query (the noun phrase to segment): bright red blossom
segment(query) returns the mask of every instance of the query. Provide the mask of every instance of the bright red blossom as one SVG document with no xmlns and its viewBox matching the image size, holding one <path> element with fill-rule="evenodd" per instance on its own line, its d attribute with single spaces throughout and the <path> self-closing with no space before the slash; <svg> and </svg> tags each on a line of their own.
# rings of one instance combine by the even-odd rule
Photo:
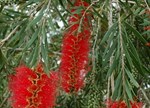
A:
<svg viewBox="0 0 150 108">
<path fill-rule="evenodd" d="M 150 30 L 150 26 L 146 26 L 145 28 L 144 26 L 144 30 Z"/>
<path fill-rule="evenodd" d="M 80 34 L 77 36 L 69 35 L 64 38 L 64 43 L 62 49 L 61 65 L 60 68 L 62 76 L 62 85 L 65 91 L 67 92 L 71 92 L 71 90 L 77 91 L 82 87 L 84 78 L 87 72 L 88 62 L 89 43 L 89 37 L 87 36 L 90 36 L 90 32 L 86 31 L 88 32 L 85 34 Z M 81 35 L 83 35 L 87 38 L 82 38 L 84 37 Z"/>
<path fill-rule="evenodd" d="M 149 15 L 150 14 L 150 10 L 146 9 L 145 12 L 145 13 Z"/>
<path fill-rule="evenodd" d="M 69 23 L 70 27 L 66 33 L 64 35 L 62 50 L 61 63 L 60 67 L 60 71 L 62 76 L 62 86 L 64 90 L 68 93 L 69 92 L 76 92 L 83 86 L 84 78 L 88 71 L 88 55 L 90 47 L 89 43 L 90 35 L 91 34 L 90 29 L 89 22 L 87 16 L 89 14 L 85 14 L 85 18 L 84 16 L 81 26 L 80 23 L 81 18 L 84 12 L 84 10 L 83 10 L 78 14 L 73 14 L 69 19 Z M 82 6 L 86 7 L 90 5 L 89 4 L 80 0 L 76 0 L 75 4 L 74 2 L 75 7 Z M 76 11 L 77 8 L 71 10 L 72 13 Z M 81 30 L 80 32 L 79 27 L 80 26 Z"/>
<path fill-rule="evenodd" d="M 113 101 L 110 99 L 109 98 L 106 102 L 106 104 L 108 107 L 109 108 L 128 108 L 125 102 L 123 101 Z M 143 105 L 142 102 L 138 102 L 134 101 L 135 102 L 130 102 L 131 108 L 142 108 Z"/>
<path fill-rule="evenodd" d="M 142 108 L 143 104 L 142 102 L 131 102 L 131 104 L 132 108 Z"/>
<path fill-rule="evenodd" d="M 15 108 L 53 108 L 54 105 L 55 107 L 56 93 L 58 77 L 57 72 L 51 72 L 50 77 L 50 78 L 44 73 L 41 63 L 34 71 L 25 66 L 21 66 L 17 68 L 16 69 L 16 74 L 12 76 L 10 76 L 9 86 L 11 93 L 12 91 L 12 97 L 11 95 L 10 99 L 12 103 L 12 107 Z"/>
<path fill-rule="evenodd" d="M 150 42 L 148 43 L 145 44 L 145 45 L 150 47 Z"/>
</svg>

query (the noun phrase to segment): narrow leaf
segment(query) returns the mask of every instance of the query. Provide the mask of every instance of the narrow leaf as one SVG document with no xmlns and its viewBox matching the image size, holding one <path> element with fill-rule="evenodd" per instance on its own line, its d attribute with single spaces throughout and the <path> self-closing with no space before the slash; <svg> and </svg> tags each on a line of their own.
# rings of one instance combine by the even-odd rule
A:
<svg viewBox="0 0 150 108">
<path fill-rule="evenodd" d="M 126 69 L 126 72 L 131 81 L 134 85 L 134 87 L 135 85 L 138 89 L 139 85 L 136 80 L 135 80 L 133 76 L 129 71 L 130 70 Z"/>
</svg>

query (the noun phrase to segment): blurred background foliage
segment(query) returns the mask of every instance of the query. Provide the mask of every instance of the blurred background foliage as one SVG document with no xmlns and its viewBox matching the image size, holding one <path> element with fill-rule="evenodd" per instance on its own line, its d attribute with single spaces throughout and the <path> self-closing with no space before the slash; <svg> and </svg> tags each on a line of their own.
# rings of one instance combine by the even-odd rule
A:
<svg viewBox="0 0 150 108">
<path fill-rule="evenodd" d="M 143 28 L 150 25 L 150 5 L 150 0 L 84 0 L 89 3 L 91 7 L 89 11 L 93 15 L 92 26 L 91 51 L 89 55 L 90 59 L 90 65 L 91 69 L 85 80 L 86 83 L 84 88 L 76 95 L 65 94 L 60 88 L 60 96 L 58 96 L 56 108 L 101 108 L 105 107 L 105 101 L 107 97 L 111 97 L 114 100 L 125 100 L 127 103 L 130 100 L 142 101 L 147 108 L 149 108 L 150 90 L 150 52 L 149 47 L 144 44 L 150 42 L 150 30 L 144 30 Z M 63 34 L 69 26 L 67 22 L 68 18 L 71 14 L 70 10 L 68 8 L 68 4 L 72 5 L 71 0 L 0 0 L 0 108 L 10 108 L 10 104 L 8 100 L 10 95 L 8 88 L 8 79 L 9 75 L 15 73 L 14 68 L 25 63 L 29 67 L 34 68 L 41 59 L 44 63 L 44 68 L 47 75 L 51 70 L 55 70 L 59 67 L 61 51 L 61 45 L 63 37 Z M 110 16 L 112 11 L 112 17 Z"/>
</svg>

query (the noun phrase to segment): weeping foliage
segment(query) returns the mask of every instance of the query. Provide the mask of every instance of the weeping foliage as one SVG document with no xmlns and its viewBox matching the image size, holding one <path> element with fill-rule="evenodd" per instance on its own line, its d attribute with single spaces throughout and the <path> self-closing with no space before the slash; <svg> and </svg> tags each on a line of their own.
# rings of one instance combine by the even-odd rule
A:
<svg viewBox="0 0 150 108">
<path fill-rule="evenodd" d="M 10 108 L 11 104 L 10 99 L 14 86 L 9 86 L 9 76 L 16 73 L 13 69 L 21 65 L 25 65 L 31 69 L 35 69 L 40 60 L 43 62 L 44 75 L 46 75 L 48 80 L 50 76 L 50 71 L 68 71 L 63 75 L 70 74 L 68 70 L 63 66 L 65 65 L 75 70 L 72 72 L 79 72 L 78 68 L 85 70 L 86 75 L 82 80 L 78 80 L 80 85 L 75 89 L 76 93 L 66 93 L 61 83 L 61 77 L 59 81 L 57 100 L 56 98 L 54 108 L 102 108 L 107 106 L 107 99 L 111 99 L 113 103 L 123 101 L 129 107 L 131 103 L 136 103 L 141 102 L 148 108 L 150 105 L 150 94 L 149 96 L 150 88 L 150 49 L 150 28 L 149 30 L 150 22 L 150 2 L 146 0 L 115 0 L 117 1 L 110 0 L 18 0 L 5 0 L 5 2 L 0 1 L 0 108 Z M 75 63 L 72 59 L 68 58 L 71 53 L 75 53 L 71 58 L 75 59 Z M 75 85 L 76 82 L 71 81 L 71 85 Z M 70 86 L 68 82 L 63 84 L 66 86 Z M 76 4 L 77 1 L 81 1 L 81 4 Z M 65 76 L 64 81 L 69 80 Z M 19 84 L 19 89 L 22 87 L 20 82 Z M 25 76 L 21 76 L 23 79 L 29 75 Z M 67 57 L 63 54 L 67 52 Z M 47 100 L 46 98 L 45 101 L 47 102 L 51 99 Z M 21 78 L 17 80 L 21 82 Z M 78 74 L 74 76 L 80 76 Z M 30 74 L 29 74 L 31 76 L 35 76 Z"/>
</svg>

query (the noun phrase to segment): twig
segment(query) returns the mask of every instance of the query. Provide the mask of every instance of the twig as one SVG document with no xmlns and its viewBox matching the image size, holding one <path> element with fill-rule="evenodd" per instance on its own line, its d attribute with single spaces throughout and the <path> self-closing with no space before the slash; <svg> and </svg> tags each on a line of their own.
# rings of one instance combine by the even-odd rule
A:
<svg viewBox="0 0 150 108">
<path fill-rule="evenodd" d="M 145 3 L 149 11 L 150 11 L 150 8 L 146 0 L 144 0 Z"/>
<path fill-rule="evenodd" d="M 7 90 L 6 93 L 7 94 L 6 96 L 0 105 L 0 108 L 2 108 L 4 104 L 6 102 L 10 94 L 10 92 Z M 8 94 L 7 93 L 8 93 Z"/>
<path fill-rule="evenodd" d="M 121 57 L 121 70 L 122 74 L 123 88 L 123 95 L 125 99 L 126 96 L 125 93 L 126 95 L 125 90 L 125 72 L 124 68 L 125 70 L 124 64 L 125 66 L 124 61 L 124 53 L 123 42 L 122 33 L 121 22 L 120 11 L 121 9 L 120 8 L 119 1 L 117 0 L 116 3 L 117 3 L 118 11 L 118 17 L 119 31 L 120 41 L 121 55 L 120 53 Z"/>
<path fill-rule="evenodd" d="M 93 5 L 97 2 L 99 2 L 99 0 L 95 0 L 97 1 L 94 1 L 87 7 L 82 16 L 79 23 L 79 27 L 77 33 L 79 33 L 79 29 L 80 30 L 83 19 L 85 16 L 87 12 L 92 6 Z"/>
<path fill-rule="evenodd" d="M 107 103 L 109 101 L 110 89 L 110 77 L 108 78 L 107 91 Z M 107 104 L 106 108 L 109 108 L 109 104 Z"/>
<path fill-rule="evenodd" d="M 47 7 L 48 12 L 50 7 L 51 1 L 51 0 L 49 0 Z"/>
<path fill-rule="evenodd" d="M 111 76 L 110 75 L 108 79 L 107 92 L 107 101 L 109 98 L 110 92 L 109 88 L 110 90 L 110 85 L 111 87 L 111 91 L 113 95 L 114 89 L 114 77 L 113 72 Z M 112 0 L 109 0 L 109 5 L 108 18 L 108 29 L 110 29 L 113 24 L 112 17 L 113 11 L 112 4 Z M 113 62 L 113 53 L 112 56 L 110 58 L 110 63 L 109 61 L 110 68 Z M 111 41 L 110 48 L 113 43 L 113 41 Z M 107 107 L 108 108 L 109 108 L 108 104 Z"/>
<path fill-rule="evenodd" d="M 18 48 L 6 47 L 1 48 L 5 50 L 7 49 L 17 51 L 23 51 L 25 49 L 23 48 Z M 31 51 L 31 49 L 26 50 L 29 51 Z"/>
<path fill-rule="evenodd" d="M 150 106 L 150 101 L 146 94 L 144 90 L 140 87 L 141 92 L 143 93 L 144 97 Z"/>
<path fill-rule="evenodd" d="M 2 44 L 5 43 L 9 38 L 10 40 L 10 38 L 17 30 L 19 26 L 18 24 L 15 28 L 15 29 L 12 30 L 6 38 L 0 41 L 0 44 L 4 45 Z"/>
<path fill-rule="evenodd" d="M 121 0 L 121 2 L 125 2 L 133 4 L 136 4 L 136 2 L 132 1 L 127 1 Z M 118 3 L 114 0 L 111 2 L 116 3 Z"/>
<path fill-rule="evenodd" d="M 112 1 L 113 0 L 110 0 L 109 3 L 109 7 L 108 20 L 108 28 L 110 29 L 113 24 L 112 18 L 113 19 L 112 17 L 114 16 L 111 14 L 113 14 Z M 114 89 L 114 74 L 112 73 L 111 77 L 110 75 L 111 83 L 111 87 L 112 93 L 113 95 Z M 113 53 L 112 56 L 110 58 L 110 67 L 112 65 L 113 61 Z M 113 44 L 112 40 L 110 46 Z"/>
<path fill-rule="evenodd" d="M 43 7 L 41 6 L 45 3 L 43 2 L 41 3 L 40 3 L 34 8 L 32 9 L 34 10 L 29 11 L 28 14 L 30 17 L 31 19 L 33 17 L 32 13 L 34 13 L 39 7 Z M 36 11 L 35 15 L 37 13 Z"/>
</svg>

